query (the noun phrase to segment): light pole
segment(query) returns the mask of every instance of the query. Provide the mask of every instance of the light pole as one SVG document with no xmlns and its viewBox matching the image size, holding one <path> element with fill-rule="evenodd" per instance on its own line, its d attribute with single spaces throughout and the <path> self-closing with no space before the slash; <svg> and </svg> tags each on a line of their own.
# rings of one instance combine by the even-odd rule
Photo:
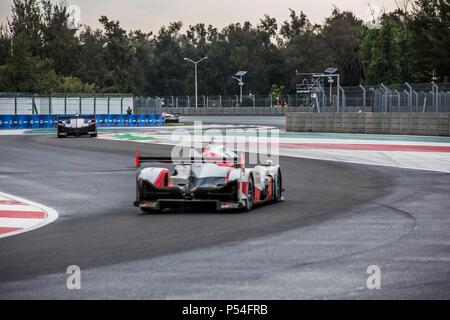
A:
<svg viewBox="0 0 450 320">
<path fill-rule="evenodd" d="M 332 103 L 332 84 L 334 81 L 332 76 L 330 75 L 332 74 L 338 70 L 337 68 L 329 67 L 324 72 L 329 74 L 328 79 L 329 84 L 330 98 L 329 96 L 330 106 Z M 337 91 L 339 91 L 339 77 L 338 75 Z M 339 95 L 339 92 L 336 93 Z"/>
<path fill-rule="evenodd" d="M 248 72 L 246 71 L 240 71 L 236 73 L 234 77 L 233 75 L 232 78 L 237 79 L 235 80 L 239 81 L 240 91 L 240 103 L 242 103 L 242 88 L 244 84 L 242 80 L 242 77 Z M 240 78 L 237 78 L 238 77 Z"/>
<path fill-rule="evenodd" d="M 14 31 L 14 27 L 12 26 L 10 26 L 11 38 L 11 56 L 13 56 L 13 41 Z"/>
<path fill-rule="evenodd" d="M 185 61 L 188 61 L 194 64 L 195 66 L 195 107 L 197 108 L 197 75 L 197 64 L 202 61 L 206 59 L 208 59 L 208 57 L 205 57 L 197 61 L 194 61 L 188 58 L 184 58 Z"/>
</svg>

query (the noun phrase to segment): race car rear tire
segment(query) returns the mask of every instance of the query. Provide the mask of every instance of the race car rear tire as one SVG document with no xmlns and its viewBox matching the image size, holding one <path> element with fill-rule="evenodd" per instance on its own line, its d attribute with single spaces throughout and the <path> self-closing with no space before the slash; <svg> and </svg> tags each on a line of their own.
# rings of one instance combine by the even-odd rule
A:
<svg viewBox="0 0 450 320">
<path fill-rule="evenodd" d="M 282 181 L 281 170 L 278 170 L 277 177 L 275 181 L 275 186 L 276 192 L 275 197 L 275 201 L 281 201 L 282 199 L 282 190 L 283 192 L 282 185 Z"/>
<path fill-rule="evenodd" d="M 249 211 L 253 208 L 254 202 L 254 183 L 253 178 L 254 177 L 250 176 L 247 185 L 247 198 L 245 210 L 248 211 Z"/>
<path fill-rule="evenodd" d="M 90 134 L 90 137 L 97 137 L 97 133 L 93 134 Z"/>
<path fill-rule="evenodd" d="M 57 134 L 57 138 L 64 138 L 67 136 L 65 135 Z"/>
</svg>

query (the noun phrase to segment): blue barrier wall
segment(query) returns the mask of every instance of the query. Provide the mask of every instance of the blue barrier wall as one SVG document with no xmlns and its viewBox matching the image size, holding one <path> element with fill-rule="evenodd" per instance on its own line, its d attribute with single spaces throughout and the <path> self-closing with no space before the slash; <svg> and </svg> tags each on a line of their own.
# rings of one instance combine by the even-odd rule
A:
<svg viewBox="0 0 450 320">
<path fill-rule="evenodd" d="M 140 114 L 138 115 L 105 114 L 101 115 L 96 115 L 97 123 L 97 127 L 136 127 L 159 126 L 163 126 L 165 122 L 164 118 L 159 114 Z M 58 115 L 0 115 L 0 129 L 26 129 L 49 128 L 56 128 Z M 70 115 L 59 115 L 62 116 L 72 116 Z M 80 115 L 81 118 L 84 115 Z"/>
</svg>

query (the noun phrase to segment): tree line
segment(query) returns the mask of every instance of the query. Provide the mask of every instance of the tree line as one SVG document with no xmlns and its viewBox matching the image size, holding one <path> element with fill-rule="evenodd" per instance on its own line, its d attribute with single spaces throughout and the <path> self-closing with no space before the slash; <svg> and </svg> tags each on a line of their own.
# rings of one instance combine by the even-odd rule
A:
<svg viewBox="0 0 450 320">
<path fill-rule="evenodd" d="M 194 90 L 194 65 L 183 60 L 186 56 L 194 61 L 207 56 L 198 66 L 199 92 L 206 95 L 228 95 L 237 93 L 237 82 L 231 77 L 239 70 L 249 71 L 244 78 L 246 93 L 267 94 L 270 90 L 292 92 L 300 81 L 297 72 L 321 72 L 329 66 L 338 68 L 343 86 L 387 84 L 409 82 L 449 81 L 450 72 L 450 2 L 446 0 L 404 0 L 395 11 L 383 13 L 377 27 L 369 27 L 349 11 L 342 11 L 335 7 L 321 25 L 312 23 L 303 12 L 290 9 L 289 18 L 281 23 L 266 14 L 256 26 L 248 22 L 230 24 L 221 30 L 202 23 L 188 26 L 184 31 L 180 20 L 161 27 L 156 33 L 138 30 L 126 31 L 119 22 L 100 16 L 101 29 L 92 29 L 88 25 L 76 30 L 67 27 L 68 10 L 63 4 L 53 5 L 50 0 L 13 0 L 12 15 L 0 27 L 0 92 L 29 92 L 43 94 L 62 92 L 132 93 L 141 96 L 162 96 L 192 94 Z"/>
</svg>

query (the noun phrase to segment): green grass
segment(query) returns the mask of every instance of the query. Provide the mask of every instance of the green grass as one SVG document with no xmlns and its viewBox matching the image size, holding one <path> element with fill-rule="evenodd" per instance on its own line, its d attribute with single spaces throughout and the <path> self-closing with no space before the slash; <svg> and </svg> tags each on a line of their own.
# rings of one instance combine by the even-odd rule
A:
<svg viewBox="0 0 450 320">
<path fill-rule="evenodd" d="M 165 126 L 169 126 L 167 127 L 172 126 L 192 126 L 192 124 L 184 123 L 165 123 Z"/>
<path fill-rule="evenodd" d="M 119 135 L 114 135 L 114 138 L 128 139 L 139 140 L 158 140 L 158 139 L 151 137 L 143 137 L 130 135 L 124 134 L 117 134 Z"/>
</svg>

